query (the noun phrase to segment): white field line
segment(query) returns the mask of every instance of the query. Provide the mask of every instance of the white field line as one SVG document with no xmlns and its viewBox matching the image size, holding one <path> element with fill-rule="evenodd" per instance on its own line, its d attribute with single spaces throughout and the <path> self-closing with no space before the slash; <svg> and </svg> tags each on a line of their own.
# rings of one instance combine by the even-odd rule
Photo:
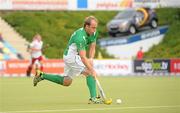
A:
<svg viewBox="0 0 180 113">
<path fill-rule="evenodd" d="M 21 111 L 8 111 L 0 112 L 1 113 L 38 113 L 53 112 L 67 112 L 82 111 L 97 111 L 112 110 L 119 110 L 126 109 L 124 110 L 133 109 L 151 109 L 166 108 L 180 108 L 180 105 L 176 105 L 172 106 L 141 106 L 137 107 L 139 106 L 135 107 L 116 107 L 106 108 L 108 107 L 100 108 L 91 108 L 77 109 L 79 108 L 75 109 L 56 109 L 52 110 L 54 109 L 48 110 L 37 110 Z"/>
</svg>

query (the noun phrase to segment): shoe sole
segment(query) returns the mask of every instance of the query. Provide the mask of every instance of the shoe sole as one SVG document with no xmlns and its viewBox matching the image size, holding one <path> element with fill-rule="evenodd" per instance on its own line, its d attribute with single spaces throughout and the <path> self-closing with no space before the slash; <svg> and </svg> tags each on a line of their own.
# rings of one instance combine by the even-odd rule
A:
<svg viewBox="0 0 180 113">
<path fill-rule="evenodd" d="M 36 75 L 33 80 L 33 85 L 34 87 L 37 86 L 36 77 L 37 79 Z"/>
</svg>

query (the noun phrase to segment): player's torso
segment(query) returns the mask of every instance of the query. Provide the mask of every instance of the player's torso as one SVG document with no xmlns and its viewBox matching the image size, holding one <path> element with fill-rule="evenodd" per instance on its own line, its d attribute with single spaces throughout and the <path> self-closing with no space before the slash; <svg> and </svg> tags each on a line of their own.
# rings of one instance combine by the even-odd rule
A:
<svg viewBox="0 0 180 113">
<path fill-rule="evenodd" d="M 94 35 L 88 36 L 85 31 L 84 28 L 81 28 L 79 29 L 73 33 L 68 43 L 68 45 L 64 53 L 64 55 L 78 55 L 78 49 L 77 45 L 80 45 L 81 48 L 81 44 L 82 44 L 84 48 L 84 44 L 86 49 L 87 50 L 89 46 L 92 41 L 96 40 L 96 36 Z M 80 41 L 77 41 L 78 40 Z"/>
<path fill-rule="evenodd" d="M 41 51 L 31 51 L 31 54 L 33 58 L 36 58 L 42 55 L 42 51 L 40 50 L 42 50 L 43 42 L 41 41 L 34 40 L 31 44 L 31 48 L 33 48 Z"/>
<path fill-rule="evenodd" d="M 64 56 L 63 56 L 65 63 L 77 63 L 77 61 L 76 60 L 80 58 L 78 52 L 78 50 L 87 50 L 89 45 L 96 40 L 97 34 L 96 35 L 88 36 L 83 28 L 81 28 L 79 29 L 73 33 L 68 43 L 68 45 L 64 52 Z"/>
</svg>

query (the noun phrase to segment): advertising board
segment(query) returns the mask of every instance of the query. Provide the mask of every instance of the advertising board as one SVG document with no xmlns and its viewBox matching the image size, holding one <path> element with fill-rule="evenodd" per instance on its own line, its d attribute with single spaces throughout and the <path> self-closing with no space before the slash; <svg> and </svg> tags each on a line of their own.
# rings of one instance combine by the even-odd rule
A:
<svg viewBox="0 0 180 113">
<path fill-rule="evenodd" d="M 145 73 L 149 74 L 154 73 L 169 73 L 170 71 L 170 60 L 168 59 L 152 59 L 148 60 L 135 60 L 134 63 L 134 72 L 137 73 Z"/>
</svg>

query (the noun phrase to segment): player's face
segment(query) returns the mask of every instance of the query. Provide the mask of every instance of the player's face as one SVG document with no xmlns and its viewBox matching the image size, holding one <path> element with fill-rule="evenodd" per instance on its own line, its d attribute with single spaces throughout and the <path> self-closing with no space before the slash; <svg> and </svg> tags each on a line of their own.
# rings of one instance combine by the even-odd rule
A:
<svg viewBox="0 0 180 113">
<path fill-rule="evenodd" d="M 41 41 L 41 36 L 39 35 L 37 35 L 37 40 L 40 41 Z"/>
<path fill-rule="evenodd" d="M 96 30 L 97 26 L 97 22 L 94 20 L 92 20 L 90 25 L 88 25 L 86 30 L 89 35 L 92 35 Z"/>
</svg>

